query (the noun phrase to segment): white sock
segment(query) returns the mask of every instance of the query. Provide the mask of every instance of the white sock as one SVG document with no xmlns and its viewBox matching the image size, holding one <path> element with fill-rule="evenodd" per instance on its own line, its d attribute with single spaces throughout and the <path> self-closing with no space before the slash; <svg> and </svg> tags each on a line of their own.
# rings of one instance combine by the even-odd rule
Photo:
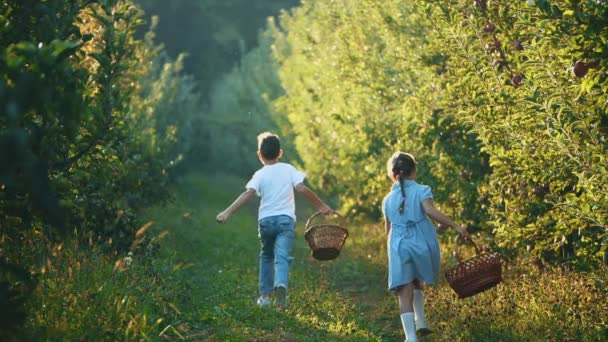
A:
<svg viewBox="0 0 608 342">
<path fill-rule="evenodd" d="M 414 313 L 412 312 L 407 312 L 400 315 L 407 342 L 417 342 L 416 329 L 414 317 Z"/>
<path fill-rule="evenodd" d="M 416 329 L 428 328 L 428 326 L 425 318 L 424 309 L 424 294 L 422 289 L 414 289 L 413 293 L 413 305 L 415 316 L 415 321 Z"/>
</svg>

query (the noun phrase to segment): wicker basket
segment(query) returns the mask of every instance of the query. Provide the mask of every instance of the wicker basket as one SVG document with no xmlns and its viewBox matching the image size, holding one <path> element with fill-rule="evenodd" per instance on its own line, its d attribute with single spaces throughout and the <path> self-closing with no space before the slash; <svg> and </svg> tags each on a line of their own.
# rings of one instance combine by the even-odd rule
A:
<svg viewBox="0 0 608 342">
<path fill-rule="evenodd" d="M 472 240 L 468 239 L 475 248 L 476 252 L 476 256 L 461 262 L 453 268 L 446 270 L 445 275 L 447 280 L 452 288 L 457 294 L 459 298 L 466 298 L 487 290 L 493 287 L 502 281 L 501 256 L 497 253 L 482 253 L 476 244 Z"/>
<path fill-rule="evenodd" d="M 306 228 L 304 237 L 308 243 L 314 258 L 318 260 L 331 260 L 337 258 L 349 234 L 347 229 L 339 225 L 330 223 L 318 224 L 312 225 L 313 219 L 321 213 L 319 212 L 314 214 L 307 220 L 305 228 Z"/>
</svg>

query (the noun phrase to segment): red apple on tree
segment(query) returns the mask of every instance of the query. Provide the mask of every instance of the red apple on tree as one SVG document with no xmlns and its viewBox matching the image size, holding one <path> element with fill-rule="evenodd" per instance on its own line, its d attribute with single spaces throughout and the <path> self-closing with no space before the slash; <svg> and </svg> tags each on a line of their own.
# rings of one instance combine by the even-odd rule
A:
<svg viewBox="0 0 608 342">
<path fill-rule="evenodd" d="M 580 60 L 576 62 L 573 69 L 573 72 L 576 77 L 581 78 L 585 76 L 588 73 L 589 67 L 586 63 L 581 60 Z"/>
<path fill-rule="evenodd" d="M 540 197 L 550 192 L 550 184 L 549 182 L 545 183 L 546 184 L 536 186 L 533 191 L 536 196 Z"/>
<path fill-rule="evenodd" d="M 518 74 L 517 74 L 513 76 L 511 80 L 513 84 L 516 88 L 519 87 L 522 83 L 523 79 L 522 75 Z"/>
<path fill-rule="evenodd" d="M 483 31 L 486 33 L 492 33 L 494 32 L 496 28 L 494 24 L 490 23 L 489 23 L 484 27 Z"/>
<path fill-rule="evenodd" d="M 487 6 L 486 5 L 486 0 L 475 0 L 475 5 L 479 7 L 481 10 L 485 10 Z"/>
</svg>

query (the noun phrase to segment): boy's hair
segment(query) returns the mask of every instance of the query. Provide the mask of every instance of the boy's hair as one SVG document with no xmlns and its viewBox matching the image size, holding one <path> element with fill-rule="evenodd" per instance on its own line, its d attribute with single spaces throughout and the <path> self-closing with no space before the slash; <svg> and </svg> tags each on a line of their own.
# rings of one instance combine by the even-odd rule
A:
<svg viewBox="0 0 608 342">
<path fill-rule="evenodd" d="M 276 159 L 279 155 L 281 149 L 279 137 L 276 135 L 269 132 L 265 132 L 258 135 L 257 140 L 258 138 L 258 150 L 261 154 L 264 159 L 271 160 Z"/>
</svg>

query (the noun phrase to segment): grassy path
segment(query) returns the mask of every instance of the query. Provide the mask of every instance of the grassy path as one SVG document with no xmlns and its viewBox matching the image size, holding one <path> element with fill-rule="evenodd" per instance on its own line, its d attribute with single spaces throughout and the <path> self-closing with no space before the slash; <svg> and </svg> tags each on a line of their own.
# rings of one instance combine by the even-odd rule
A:
<svg viewBox="0 0 608 342">
<path fill-rule="evenodd" d="M 249 205 L 234 216 L 223 226 L 214 222 L 215 215 L 239 193 L 240 187 L 226 189 L 222 183 L 191 177 L 184 181 L 176 202 L 162 208 L 152 209 L 149 215 L 156 222 L 155 229 L 159 231 L 166 230 L 170 233 L 163 243 L 163 257 L 173 259 L 174 264 L 187 266 L 179 273 L 181 279 L 176 279 L 176 286 L 183 287 L 185 298 L 176 306 L 189 329 L 182 336 L 200 340 L 251 340 L 348 341 L 401 340 L 398 316 L 394 320 L 378 319 L 370 308 L 378 307 L 386 298 L 384 269 L 377 257 L 360 260 L 353 253 L 353 240 L 349 240 L 345 252 L 335 261 L 321 263 L 312 259 L 303 237 L 305 214 L 300 213 L 290 281 L 289 308 L 284 311 L 256 306 L 259 243 L 256 230 L 255 205 Z M 373 254 L 385 253 L 379 249 Z"/>
<path fill-rule="evenodd" d="M 312 209 L 301 202 L 290 282 L 289 307 L 285 311 L 256 307 L 259 242 L 257 238 L 255 204 L 249 204 L 222 226 L 214 222 L 217 212 L 227 206 L 242 189 L 241 181 L 195 176 L 182 180 L 174 203 L 152 209 L 146 214 L 154 221 L 156 233 L 167 230 L 169 234 L 162 243 L 162 258 L 179 271 L 172 273 L 173 292 L 180 294 L 173 304 L 178 323 L 167 327 L 161 335 L 168 339 L 186 339 L 204 341 L 403 341 L 395 297 L 386 292 L 386 258 L 383 229 L 380 224 L 363 227 L 349 226 L 351 235 L 341 256 L 336 261 L 320 262 L 313 260 L 303 237 L 305 219 Z M 460 302 L 444 282 L 427 290 L 427 315 L 436 332 L 424 341 L 517 341 L 550 340 L 595 341 L 608 336 L 606 303 L 606 291 L 607 277 L 571 275 L 549 273 L 526 277 L 512 269 L 506 275 L 506 285 Z M 583 295 L 588 306 L 579 305 Z M 444 255 L 449 254 L 444 246 Z"/>
</svg>

